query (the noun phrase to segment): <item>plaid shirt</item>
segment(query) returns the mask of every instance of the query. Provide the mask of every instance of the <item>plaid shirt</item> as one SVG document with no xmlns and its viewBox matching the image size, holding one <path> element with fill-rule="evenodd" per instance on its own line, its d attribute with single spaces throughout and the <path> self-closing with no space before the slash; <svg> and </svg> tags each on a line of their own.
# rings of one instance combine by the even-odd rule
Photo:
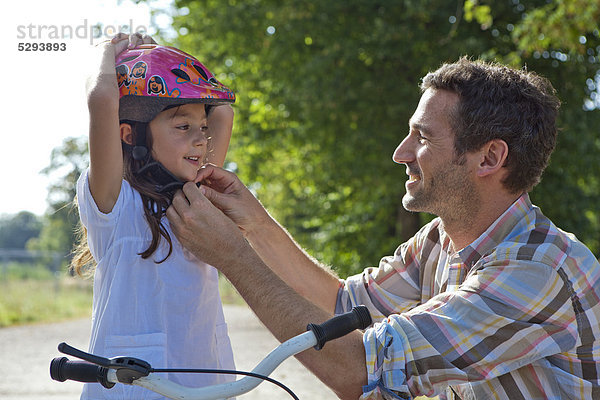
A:
<svg viewBox="0 0 600 400">
<path fill-rule="evenodd" d="M 367 304 L 375 321 L 382 320 L 364 333 L 368 382 L 361 399 L 408 398 L 418 395 L 452 397 L 452 390 L 463 399 L 600 399 L 600 265 L 591 252 L 571 234 L 560 231 L 524 194 L 476 240 L 458 253 L 451 253 L 450 242 L 438 218 L 425 226 L 410 240 L 399 247 L 393 256 L 383 258 L 378 268 L 371 268 L 342 282 L 335 312 L 342 312 L 357 304 Z"/>
</svg>

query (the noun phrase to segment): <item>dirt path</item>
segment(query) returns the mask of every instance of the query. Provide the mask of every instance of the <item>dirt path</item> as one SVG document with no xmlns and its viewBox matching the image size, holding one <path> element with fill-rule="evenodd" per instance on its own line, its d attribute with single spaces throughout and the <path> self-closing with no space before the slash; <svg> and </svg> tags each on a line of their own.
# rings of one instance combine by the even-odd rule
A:
<svg viewBox="0 0 600 400">
<path fill-rule="evenodd" d="M 78 399 L 82 384 L 71 382 L 60 383 L 52 381 L 49 376 L 49 364 L 52 358 L 60 355 L 56 349 L 57 344 L 63 341 L 80 348 L 86 349 L 89 335 L 89 321 L 85 319 L 61 323 L 23 326 L 0 329 L 0 398 L 4 400 L 48 399 Z M 236 368 L 243 370 L 250 370 L 269 352 L 279 344 L 246 306 L 225 306 L 225 314 L 236 360 Z M 271 376 L 283 382 L 301 399 L 321 399 L 325 400 L 336 399 L 333 393 L 308 371 L 295 359 L 288 359 Z M 280 399 L 291 398 L 281 389 L 269 383 L 263 383 L 255 390 L 237 398 L 246 400 L 261 399 Z"/>
</svg>

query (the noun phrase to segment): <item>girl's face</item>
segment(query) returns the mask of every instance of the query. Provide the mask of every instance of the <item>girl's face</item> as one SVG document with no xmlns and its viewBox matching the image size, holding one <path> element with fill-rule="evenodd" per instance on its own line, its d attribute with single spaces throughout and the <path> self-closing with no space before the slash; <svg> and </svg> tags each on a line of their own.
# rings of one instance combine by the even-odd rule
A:
<svg viewBox="0 0 600 400">
<path fill-rule="evenodd" d="M 207 120 L 204 104 L 187 104 L 166 110 L 157 115 L 148 125 L 152 143 L 152 156 L 179 179 L 184 182 L 195 181 L 198 171 L 203 164 L 207 153 Z"/>
</svg>

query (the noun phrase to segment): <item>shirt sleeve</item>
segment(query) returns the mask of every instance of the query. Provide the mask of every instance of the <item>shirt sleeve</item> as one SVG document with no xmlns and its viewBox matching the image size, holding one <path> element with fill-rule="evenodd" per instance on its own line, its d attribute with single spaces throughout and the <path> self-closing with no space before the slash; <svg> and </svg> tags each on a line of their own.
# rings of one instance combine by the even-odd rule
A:
<svg viewBox="0 0 600 400">
<path fill-rule="evenodd" d="M 574 346 L 577 336 L 574 311 L 570 306 L 568 286 L 553 268 L 542 263 L 514 261 L 497 261 L 476 269 L 456 291 L 444 293 L 405 313 L 390 316 L 366 331 L 363 337 L 366 354 L 368 381 L 361 399 L 402 398 L 419 395 L 431 396 L 441 392 L 449 385 L 491 379 L 548 356 L 562 352 Z"/>
<path fill-rule="evenodd" d="M 79 215 L 82 223 L 88 231 L 88 243 L 90 250 L 97 262 L 101 259 L 100 255 L 106 253 L 113 241 L 115 233 L 115 226 L 124 206 L 132 198 L 127 182 L 123 180 L 118 198 L 110 213 L 104 213 L 100 211 L 90 191 L 88 175 L 90 169 L 86 169 L 78 179 L 76 190 Z"/>
<path fill-rule="evenodd" d="M 349 311 L 353 306 L 364 305 L 368 307 L 373 321 L 378 321 L 392 314 L 406 312 L 420 304 L 422 298 L 421 291 L 423 276 L 429 273 L 422 270 L 421 259 L 426 258 L 439 249 L 438 238 L 439 238 L 438 221 L 435 220 L 431 223 L 426 225 L 411 239 L 398 247 L 393 255 L 382 258 L 377 268 L 367 268 L 362 273 L 340 281 L 340 286 L 336 303 L 335 314 L 339 314 Z"/>
</svg>

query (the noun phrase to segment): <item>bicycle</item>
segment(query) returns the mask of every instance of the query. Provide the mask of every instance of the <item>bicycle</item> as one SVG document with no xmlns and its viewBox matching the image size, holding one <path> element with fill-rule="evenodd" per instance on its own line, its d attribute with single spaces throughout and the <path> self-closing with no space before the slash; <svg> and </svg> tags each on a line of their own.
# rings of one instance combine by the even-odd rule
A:
<svg viewBox="0 0 600 400">
<path fill-rule="evenodd" d="M 297 396 L 283 384 L 268 376 L 286 359 L 312 347 L 319 350 L 329 341 L 343 336 L 357 329 L 364 329 L 372 323 L 368 309 L 364 306 L 356 306 L 349 312 L 334 317 L 320 324 L 308 324 L 307 331 L 282 343 L 272 351 L 250 372 L 226 370 L 196 369 L 154 369 L 146 361 L 131 357 L 121 357 L 107 358 L 81 351 L 63 342 L 58 347 L 59 352 L 81 359 L 73 362 L 66 357 L 57 357 L 52 360 L 50 366 L 50 375 L 53 380 L 62 382 L 70 380 L 88 383 L 98 383 L 109 389 L 118 383 L 140 386 L 172 399 L 201 400 L 209 400 L 224 399 L 241 395 L 252 390 L 265 380 L 277 385 L 287 392 L 293 398 L 298 400 Z M 232 382 L 199 388 L 186 387 L 161 377 L 160 373 L 216 373 L 242 375 L 247 377 Z"/>
</svg>

